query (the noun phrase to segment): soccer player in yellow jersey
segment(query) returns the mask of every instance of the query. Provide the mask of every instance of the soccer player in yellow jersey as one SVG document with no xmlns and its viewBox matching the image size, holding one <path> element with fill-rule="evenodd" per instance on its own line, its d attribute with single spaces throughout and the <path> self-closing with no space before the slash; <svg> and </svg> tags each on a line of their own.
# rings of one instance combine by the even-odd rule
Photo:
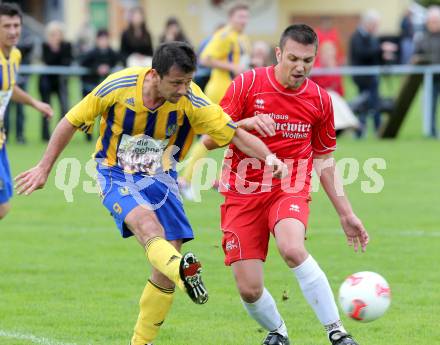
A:
<svg viewBox="0 0 440 345">
<path fill-rule="evenodd" d="M 233 78 L 243 72 L 249 67 L 250 45 L 248 37 L 244 32 L 249 20 L 249 9 L 247 4 L 238 3 L 231 7 L 228 12 L 228 24 L 224 27 L 215 32 L 212 38 L 203 50 L 201 54 L 201 64 L 212 69 L 210 78 L 204 90 L 206 94 L 213 102 L 218 104 L 223 97 Z"/>
<path fill-rule="evenodd" d="M 49 105 L 36 100 L 29 95 L 16 85 L 17 73 L 21 59 L 20 51 L 15 47 L 18 42 L 21 33 L 22 17 L 21 10 L 16 4 L 6 3 L 0 4 L 0 220 L 5 217 L 10 208 L 9 200 L 12 196 L 12 181 L 6 149 L 6 138 L 4 126 L 4 119 L 5 111 L 10 99 L 20 103 L 27 104 L 42 112 L 46 117 L 51 117 L 53 113 Z"/>
<path fill-rule="evenodd" d="M 235 125 L 219 105 L 212 103 L 191 80 L 197 64 L 195 53 L 188 44 L 181 42 L 169 42 L 158 47 L 153 57 L 152 68 L 129 68 L 111 75 L 68 112 L 55 129 L 42 160 L 33 168 L 19 175 L 16 180 L 18 193 L 30 194 L 35 190 L 43 187 L 57 158 L 71 139 L 76 130 L 90 131 L 97 116 L 101 114 L 100 135 L 96 144 L 95 157 L 97 164 L 98 178 L 102 191 L 102 202 L 111 213 L 123 237 L 134 235 L 145 250 L 146 256 L 153 267 L 151 275 L 140 299 L 140 311 L 131 342 L 132 345 L 143 345 L 152 343 L 171 306 L 175 284 L 187 293 L 195 303 L 202 304 L 207 301 L 208 295 L 201 279 L 201 266 L 194 254 L 188 253 L 182 256 L 180 250 L 183 243 L 193 239 L 193 233 L 179 198 L 176 177 L 175 164 L 183 158 L 191 144 L 194 134 L 207 133 L 218 145 L 223 146 L 231 142 L 249 155 L 264 160 L 269 156 L 275 167 L 274 175 L 280 176 L 287 173 L 286 166 L 274 156 L 260 140 Z"/>
<path fill-rule="evenodd" d="M 202 65 L 209 67 L 212 69 L 210 78 L 204 90 L 210 100 L 218 104 L 223 97 L 233 78 L 243 72 L 249 67 L 250 57 L 250 45 L 248 37 L 244 32 L 249 20 L 249 8 L 247 4 L 243 3 L 236 3 L 228 10 L 228 22 L 226 26 L 216 31 L 211 39 L 201 53 L 200 59 Z M 179 180 L 183 195 L 188 199 L 192 199 L 191 181 L 194 168 L 196 162 L 208 153 L 205 147 L 199 140 L 194 146 L 191 151 L 190 156 Z"/>
</svg>

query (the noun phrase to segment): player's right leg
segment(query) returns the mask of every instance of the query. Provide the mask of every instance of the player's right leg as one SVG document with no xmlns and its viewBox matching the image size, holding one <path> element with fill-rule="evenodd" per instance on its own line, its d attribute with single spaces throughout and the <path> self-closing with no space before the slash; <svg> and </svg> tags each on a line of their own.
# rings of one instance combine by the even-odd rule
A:
<svg viewBox="0 0 440 345">
<path fill-rule="evenodd" d="M 165 238 L 163 227 L 159 222 L 154 212 L 141 205 L 132 210 L 126 217 L 124 222 L 140 243 L 145 249 L 147 258 L 153 267 L 164 275 L 182 290 L 187 292 L 191 299 L 197 304 L 204 304 L 208 298 L 207 292 L 201 279 L 201 265 L 193 253 L 187 253 L 182 256 Z"/>
<path fill-rule="evenodd" d="M 139 242 L 145 249 L 146 256 L 152 266 L 165 276 L 177 286 L 188 294 L 195 303 L 202 304 L 207 301 L 208 296 L 201 279 L 201 266 L 194 254 L 188 253 L 182 256 L 169 241 L 181 239 L 183 241 L 187 241 L 193 238 L 192 230 L 185 215 L 182 204 L 173 191 L 178 190 L 177 183 L 173 176 L 162 176 L 162 183 L 159 178 L 136 176 L 128 176 L 98 165 L 98 180 L 101 190 L 102 201 L 104 205 L 111 213 L 123 237 L 135 236 Z"/>
<path fill-rule="evenodd" d="M 175 284 L 160 272 L 153 268 L 151 275 L 143 291 L 139 304 L 140 310 L 131 341 L 131 345 L 140 345 L 151 344 L 155 340 L 164 321 L 171 307 L 174 297 Z M 170 241 L 171 244 L 180 252 L 182 241 Z"/>
<path fill-rule="evenodd" d="M 10 210 L 10 206 L 9 199 L 12 197 L 13 193 L 12 179 L 9 167 L 9 164 L 6 151 L 6 148 L 3 143 L 3 149 L 0 143 L 0 220 L 4 218 Z M 0 131 L 0 137 L 2 134 Z"/>
<path fill-rule="evenodd" d="M 288 338 L 287 329 L 283 320 L 278 310 L 275 302 L 268 290 L 264 287 L 263 278 L 263 261 L 256 259 L 235 261 L 231 264 L 238 289 L 244 306 L 250 316 L 269 332 L 262 344 L 270 345 L 289 345 L 290 343 Z"/>
<path fill-rule="evenodd" d="M 289 343 L 286 327 L 278 311 L 274 300 L 268 291 L 264 288 L 263 279 L 263 262 L 267 256 L 269 233 L 266 214 L 261 211 L 264 207 L 264 198 L 235 198 L 227 197 L 221 208 L 221 224 L 223 232 L 223 239 L 222 244 L 225 255 L 225 264 L 232 266 L 237 286 L 244 306 L 250 316 L 269 332 L 263 344 L 284 345 Z"/>
<path fill-rule="evenodd" d="M 5 203 L 0 204 L 0 220 L 2 220 L 6 216 L 10 209 L 10 204 L 7 202 Z"/>
</svg>

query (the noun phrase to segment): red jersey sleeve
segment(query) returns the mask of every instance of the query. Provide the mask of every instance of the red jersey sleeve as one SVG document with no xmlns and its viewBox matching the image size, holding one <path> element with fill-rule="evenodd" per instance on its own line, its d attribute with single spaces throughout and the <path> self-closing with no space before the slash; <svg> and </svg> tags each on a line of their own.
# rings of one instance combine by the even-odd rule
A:
<svg viewBox="0 0 440 345">
<path fill-rule="evenodd" d="M 333 152 L 336 148 L 336 138 L 334 122 L 334 115 L 332 103 L 331 99 L 327 92 L 319 87 L 317 87 L 320 100 L 321 104 L 322 113 L 320 119 L 313 130 L 312 141 L 313 153 L 320 155 L 325 154 Z"/>
<path fill-rule="evenodd" d="M 220 105 L 227 114 L 231 117 L 234 122 L 241 120 L 245 107 L 247 98 L 251 90 L 254 83 L 256 74 L 254 69 L 241 74 L 234 79 L 227 90 L 223 98 L 220 103 Z"/>
</svg>

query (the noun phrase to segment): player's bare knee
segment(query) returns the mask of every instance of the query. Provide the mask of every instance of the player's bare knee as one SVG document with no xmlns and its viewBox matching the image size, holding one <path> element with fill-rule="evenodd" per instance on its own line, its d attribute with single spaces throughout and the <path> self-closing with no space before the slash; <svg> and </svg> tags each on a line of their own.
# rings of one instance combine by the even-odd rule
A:
<svg viewBox="0 0 440 345">
<path fill-rule="evenodd" d="M 145 244 L 150 239 L 157 236 L 163 236 L 163 232 L 161 227 L 157 220 L 155 219 L 154 214 L 146 214 L 137 218 L 132 226 L 132 231 L 141 242 Z"/>
<path fill-rule="evenodd" d="M 10 209 L 10 207 L 9 203 L 4 203 L 0 205 L 0 220 L 1 220 L 6 217 L 6 216 L 8 213 Z"/>
<path fill-rule="evenodd" d="M 4 219 L 6 216 L 8 212 L 9 211 L 6 211 L 0 210 L 0 220 Z"/>
<path fill-rule="evenodd" d="M 299 266 L 307 257 L 308 256 L 308 252 L 306 250 L 303 246 L 299 246 L 289 245 L 290 246 L 285 246 L 280 248 L 280 253 L 284 260 L 287 264 L 291 268 Z"/>
<path fill-rule="evenodd" d="M 261 296 L 263 292 L 263 287 L 261 286 L 246 285 L 238 286 L 240 295 L 243 301 L 247 303 L 253 303 L 257 301 Z"/>
</svg>

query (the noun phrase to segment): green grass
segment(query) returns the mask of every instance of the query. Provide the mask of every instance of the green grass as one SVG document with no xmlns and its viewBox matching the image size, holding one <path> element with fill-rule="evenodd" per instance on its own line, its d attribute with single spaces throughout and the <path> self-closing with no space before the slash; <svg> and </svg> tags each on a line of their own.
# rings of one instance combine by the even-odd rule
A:
<svg viewBox="0 0 440 345">
<path fill-rule="evenodd" d="M 73 191 L 74 202 L 67 203 L 62 192 L 55 185 L 53 172 L 45 189 L 29 197 L 15 196 L 12 201 L 12 211 L 0 225 L 0 345 L 46 344 L 107 345 L 127 344 L 137 315 L 138 299 L 148 276 L 149 268 L 141 248 L 133 239 L 122 240 L 108 212 L 101 205 L 97 195 L 84 193 L 81 184 L 92 179 L 82 169 L 78 187 Z M 440 259 L 439 194 L 439 142 L 425 139 L 421 135 L 420 94 L 398 140 L 379 141 L 371 137 L 363 141 L 355 141 L 346 135 L 339 142 L 336 158 L 355 157 L 362 164 L 367 158 L 378 157 L 385 159 L 388 169 L 381 171 L 385 182 L 383 192 L 376 194 L 366 194 L 361 191 L 361 181 L 369 179 L 362 171 L 358 179 L 347 188 L 354 207 L 370 232 L 371 240 L 367 253 L 355 254 L 346 245 L 335 213 L 323 192 L 314 193 L 307 247 L 325 271 L 335 292 L 345 277 L 355 271 L 370 270 L 383 274 L 391 285 L 393 297 L 391 308 L 384 317 L 370 324 L 361 324 L 343 317 L 346 327 L 363 344 L 375 345 L 432 344 L 440 339 L 439 320 L 440 283 L 437 265 Z M 206 345 L 256 345 L 265 336 L 243 310 L 229 269 L 223 265 L 223 255 L 220 244 L 219 215 L 220 196 L 211 190 L 203 194 L 203 204 L 187 203 L 186 208 L 198 239 L 184 246 L 195 251 L 202 258 L 205 269 L 205 281 L 210 291 L 210 301 L 205 306 L 196 306 L 183 294 L 178 292 L 171 312 L 164 325 L 156 344 L 173 345 L 201 344 Z M 295 344 L 310 345 L 327 344 L 323 331 L 301 294 L 292 273 L 285 267 L 272 243 L 265 271 L 266 285 L 277 301 Z M 35 112 L 28 110 L 27 132 L 28 146 L 17 146 L 13 140 L 7 145 L 14 175 L 34 165 L 45 149 L 38 139 L 39 124 Z M 79 133 L 62 156 L 78 158 L 84 167 L 94 146 L 86 143 Z M 287 301 L 280 301 L 284 289 L 290 297 Z M 42 342 L 32 340 L 31 335 L 49 340 Z M 78 99 L 79 91 L 72 93 L 72 102 Z"/>
</svg>

